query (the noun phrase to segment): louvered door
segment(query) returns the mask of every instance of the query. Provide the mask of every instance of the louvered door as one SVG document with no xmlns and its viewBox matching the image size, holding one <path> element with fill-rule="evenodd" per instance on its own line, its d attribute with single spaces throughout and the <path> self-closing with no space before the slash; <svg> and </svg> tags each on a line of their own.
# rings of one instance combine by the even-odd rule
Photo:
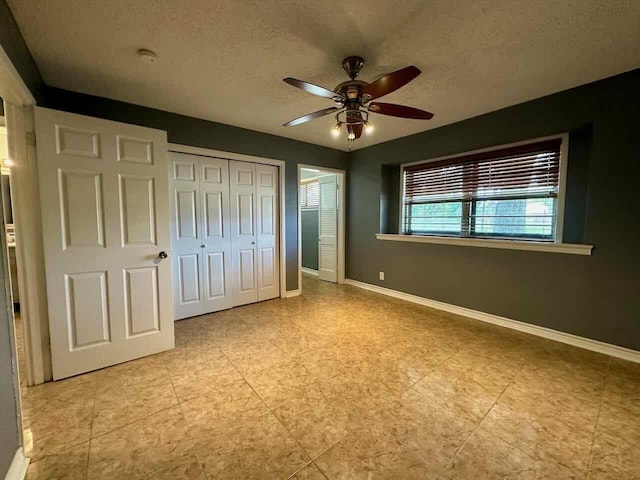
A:
<svg viewBox="0 0 640 480">
<path fill-rule="evenodd" d="M 319 196 L 319 246 L 318 250 L 319 260 L 319 279 L 336 283 L 337 281 L 337 191 L 337 175 L 333 174 L 323 176 L 319 178 L 320 191 Z"/>
</svg>

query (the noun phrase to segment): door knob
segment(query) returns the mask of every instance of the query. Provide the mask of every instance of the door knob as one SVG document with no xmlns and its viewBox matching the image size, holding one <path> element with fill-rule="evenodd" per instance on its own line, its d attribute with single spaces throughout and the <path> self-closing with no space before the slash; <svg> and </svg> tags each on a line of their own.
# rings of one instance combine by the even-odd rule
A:
<svg viewBox="0 0 640 480">
<path fill-rule="evenodd" d="M 165 259 L 169 256 L 168 255 L 165 251 L 161 251 L 158 255 L 159 258 L 161 259 Z"/>
<path fill-rule="evenodd" d="M 252 245 L 256 245 L 254 244 L 257 242 L 253 241 L 251 243 Z"/>
<path fill-rule="evenodd" d="M 205 248 L 208 246 L 206 244 L 202 244 L 201 247 L 201 248 Z"/>
</svg>

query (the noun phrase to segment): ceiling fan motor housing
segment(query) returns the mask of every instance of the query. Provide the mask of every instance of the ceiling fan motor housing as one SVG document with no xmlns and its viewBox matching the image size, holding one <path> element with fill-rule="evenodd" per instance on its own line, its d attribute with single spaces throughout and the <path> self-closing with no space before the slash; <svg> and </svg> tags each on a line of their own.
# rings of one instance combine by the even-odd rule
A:
<svg viewBox="0 0 640 480">
<path fill-rule="evenodd" d="M 359 75 L 359 71 L 364 67 L 364 58 L 357 56 L 350 56 L 343 59 L 342 64 L 343 69 L 344 69 L 349 77 L 353 80 Z"/>
</svg>

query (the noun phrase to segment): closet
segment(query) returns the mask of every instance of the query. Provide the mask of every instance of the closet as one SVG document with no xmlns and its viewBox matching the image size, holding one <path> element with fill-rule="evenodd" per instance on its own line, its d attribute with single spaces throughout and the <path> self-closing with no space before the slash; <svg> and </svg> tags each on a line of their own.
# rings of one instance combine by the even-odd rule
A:
<svg viewBox="0 0 640 480">
<path fill-rule="evenodd" d="M 171 222 L 174 305 L 175 320 L 274 298 L 280 295 L 279 283 L 278 170 L 276 166 L 172 152 L 170 156 Z"/>
</svg>

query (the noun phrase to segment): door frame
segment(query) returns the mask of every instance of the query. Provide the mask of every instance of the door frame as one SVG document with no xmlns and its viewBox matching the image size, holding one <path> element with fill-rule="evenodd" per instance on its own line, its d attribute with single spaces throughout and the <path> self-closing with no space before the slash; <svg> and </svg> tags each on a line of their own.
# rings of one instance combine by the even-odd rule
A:
<svg viewBox="0 0 640 480">
<path fill-rule="evenodd" d="M 40 215 L 32 212 L 40 212 L 39 186 L 36 159 L 34 117 L 35 99 L 3 48 L 0 45 L 0 96 L 3 97 L 10 155 L 15 164 L 11 169 L 12 203 L 16 233 L 16 263 L 20 296 L 21 317 L 23 322 L 27 378 L 27 386 L 36 385 L 52 379 L 45 276 L 44 257 L 44 248 Z"/>
<path fill-rule="evenodd" d="M 280 282 L 280 298 L 285 298 L 290 297 L 292 292 L 287 292 L 286 287 L 286 248 L 287 244 L 285 228 L 286 228 L 285 203 L 285 161 L 268 158 L 223 151 L 174 143 L 168 143 L 168 152 L 183 153 L 229 160 L 234 160 L 276 166 L 278 167 L 279 187 L 279 234 L 280 266 L 279 272 Z"/>
<path fill-rule="evenodd" d="M 345 237 L 346 225 L 345 211 L 346 201 L 346 193 L 345 189 L 346 181 L 346 171 L 344 170 L 315 165 L 298 163 L 297 168 L 297 219 L 298 227 L 297 231 L 298 259 L 298 291 L 302 294 L 302 274 L 303 270 L 302 263 L 302 230 L 301 225 L 302 209 L 299 196 L 299 191 L 301 179 L 301 171 L 303 168 L 319 170 L 322 172 L 333 173 L 337 175 L 338 189 L 338 211 L 337 228 L 338 232 L 337 245 L 338 252 L 337 279 L 338 284 L 345 284 L 345 263 L 346 241 Z"/>
</svg>

